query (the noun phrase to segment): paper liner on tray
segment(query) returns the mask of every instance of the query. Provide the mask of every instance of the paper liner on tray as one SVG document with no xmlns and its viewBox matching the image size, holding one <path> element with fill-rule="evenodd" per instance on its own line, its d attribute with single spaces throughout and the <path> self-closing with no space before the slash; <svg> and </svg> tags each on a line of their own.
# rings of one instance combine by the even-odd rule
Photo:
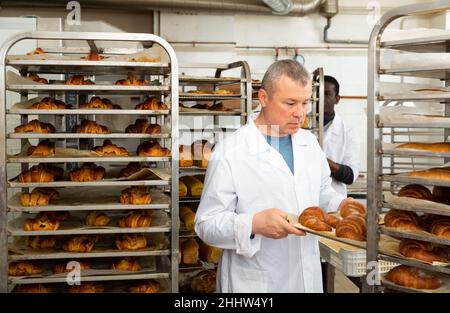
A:
<svg viewBox="0 0 450 313">
<path fill-rule="evenodd" d="M 12 85 L 10 84 L 17 85 L 47 85 L 47 84 L 36 82 L 27 78 L 21 76 L 11 71 L 7 71 L 6 76 L 6 81 L 7 85 Z"/>
<path fill-rule="evenodd" d="M 418 289 L 402 286 L 394 283 L 390 281 L 386 278 L 387 273 L 383 273 L 382 275 L 381 273 L 381 280 L 386 287 L 393 286 L 395 286 L 403 289 L 408 290 L 415 292 L 432 293 L 450 293 L 450 278 L 442 276 L 443 275 L 436 275 L 436 273 L 430 273 L 434 276 L 438 276 L 443 282 L 442 286 L 436 289 Z"/>
<path fill-rule="evenodd" d="M 450 206 L 442 203 L 435 202 L 427 200 L 418 199 L 407 197 L 400 197 L 395 195 L 388 191 L 383 192 L 384 201 L 393 204 L 400 205 L 403 207 L 410 209 L 423 208 L 428 208 L 437 210 L 446 211 L 450 212 Z"/>
</svg>

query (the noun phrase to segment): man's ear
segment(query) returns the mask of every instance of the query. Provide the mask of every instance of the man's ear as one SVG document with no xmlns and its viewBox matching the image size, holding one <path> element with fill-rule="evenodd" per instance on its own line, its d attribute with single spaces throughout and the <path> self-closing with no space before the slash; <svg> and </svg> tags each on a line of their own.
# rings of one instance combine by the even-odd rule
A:
<svg viewBox="0 0 450 313">
<path fill-rule="evenodd" d="M 258 98 L 259 102 L 263 108 L 264 107 L 267 105 L 268 98 L 268 95 L 266 91 L 262 88 L 260 88 L 258 92 Z"/>
<path fill-rule="evenodd" d="M 340 100 L 340 96 L 336 96 L 336 104 L 338 104 Z"/>
</svg>

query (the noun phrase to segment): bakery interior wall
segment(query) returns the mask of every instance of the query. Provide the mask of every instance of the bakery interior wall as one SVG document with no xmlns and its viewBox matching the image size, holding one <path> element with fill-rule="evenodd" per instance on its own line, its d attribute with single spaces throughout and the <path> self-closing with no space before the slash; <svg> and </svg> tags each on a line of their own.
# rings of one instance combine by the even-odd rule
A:
<svg viewBox="0 0 450 313">
<path fill-rule="evenodd" d="M 248 61 L 254 79 L 260 79 L 267 68 L 276 58 L 276 47 L 280 48 L 278 59 L 294 58 L 295 49 L 284 49 L 283 47 L 298 47 L 298 61 L 305 60 L 304 64 L 310 71 L 322 66 L 326 74 L 335 76 L 341 84 L 341 93 L 344 97 L 337 107 L 337 111 L 357 130 L 361 137 L 361 170 L 366 171 L 366 114 L 367 50 L 366 45 L 344 44 L 328 44 L 323 41 L 323 29 L 326 23 L 325 18 L 316 13 L 309 14 L 303 17 L 241 14 L 229 14 L 217 12 L 174 10 L 151 11 L 115 10 L 82 9 L 81 26 L 69 26 L 64 23 L 68 11 L 63 8 L 6 8 L 0 9 L 0 20 L 27 16 L 36 20 L 36 29 L 46 31 L 113 31 L 154 33 L 161 36 L 173 44 L 178 56 L 180 65 L 199 62 L 204 63 L 226 63 L 242 60 Z M 383 13 L 394 6 L 389 0 L 370 1 L 348 0 L 340 0 L 339 5 L 339 14 L 333 17 L 329 35 L 329 39 L 356 40 L 368 40 L 372 28 L 375 12 Z M 447 13 L 421 19 L 407 19 L 402 23 L 394 23 L 391 28 L 398 29 L 421 28 L 448 28 L 450 18 Z M 182 67 L 179 73 L 207 75 L 214 75 L 213 70 L 187 68 Z M 411 0 L 398 0 L 395 6 L 427 1 Z M 38 42 L 37 46 L 47 46 L 48 42 Z M 225 123 L 235 124 L 234 120 L 225 120 Z M 375 11 L 369 11 L 371 6 L 378 6 Z M 348 99 L 349 95 L 358 99 Z M 391 81 L 399 81 L 393 77 Z"/>
</svg>

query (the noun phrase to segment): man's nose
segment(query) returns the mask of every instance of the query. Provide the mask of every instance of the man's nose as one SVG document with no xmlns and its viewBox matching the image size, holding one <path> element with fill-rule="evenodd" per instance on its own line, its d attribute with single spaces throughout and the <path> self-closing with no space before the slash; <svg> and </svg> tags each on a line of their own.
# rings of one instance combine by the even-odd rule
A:
<svg viewBox="0 0 450 313">
<path fill-rule="evenodd" d="M 302 103 L 301 103 L 297 105 L 294 112 L 294 116 L 297 117 L 302 117 L 304 113 L 304 108 Z"/>
</svg>

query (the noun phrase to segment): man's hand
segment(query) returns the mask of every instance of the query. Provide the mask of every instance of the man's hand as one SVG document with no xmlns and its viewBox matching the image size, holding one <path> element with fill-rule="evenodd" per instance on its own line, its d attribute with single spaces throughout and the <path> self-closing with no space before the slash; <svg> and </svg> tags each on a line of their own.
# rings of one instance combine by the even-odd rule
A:
<svg viewBox="0 0 450 313">
<path fill-rule="evenodd" d="M 275 208 L 271 208 L 257 213 L 253 216 L 252 225 L 252 234 L 260 234 L 266 237 L 276 239 L 280 239 L 285 237 L 289 234 L 292 234 L 300 236 L 304 236 L 305 232 L 297 229 L 290 224 L 287 219 L 288 215 L 287 213 L 279 209 Z"/>
</svg>

